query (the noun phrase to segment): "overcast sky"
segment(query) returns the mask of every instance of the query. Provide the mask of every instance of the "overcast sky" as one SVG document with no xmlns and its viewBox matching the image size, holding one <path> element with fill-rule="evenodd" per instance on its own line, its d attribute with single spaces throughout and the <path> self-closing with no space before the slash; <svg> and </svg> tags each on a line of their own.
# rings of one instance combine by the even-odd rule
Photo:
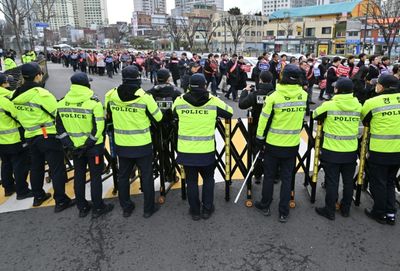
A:
<svg viewBox="0 0 400 271">
<path fill-rule="evenodd" d="M 133 8 L 133 0 L 107 0 L 108 4 L 108 11 L 109 19 L 110 23 L 114 23 L 117 21 L 123 21 L 130 22 L 132 14 Z M 226 10 L 232 7 L 238 6 L 244 13 L 252 12 L 261 11 L 261 6 L 262 0 L 225 0 L 225 6 L 224 4 Z M 167 0 L 167 12 L 168 14 L 173 7 L 174 9 L 175 0 Z"/>
</svg>

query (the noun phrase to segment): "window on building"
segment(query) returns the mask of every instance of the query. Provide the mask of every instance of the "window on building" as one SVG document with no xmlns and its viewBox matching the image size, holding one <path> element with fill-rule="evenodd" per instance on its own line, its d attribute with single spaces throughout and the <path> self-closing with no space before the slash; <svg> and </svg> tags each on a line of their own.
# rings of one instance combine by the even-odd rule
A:
<svg viewBox="0 0 400 271">
<path fill-rule="evenodd" d="M 308 37 L 314 37 L 315 35 L 315 28 L 306 28 L 306 31 L 305 36 Z"/>
<path fill-rule="evenodd" d="M 274 31 L 273 30 L 271 31 L 267 31 L 267 36 L 274 36 Z"/>
<path fill-rule="evenodd" d="M 249 31 L 245 31 L 245 36 L 249 36 L 250 34 L 250 32 Z"/>
<path fill-rule="evenodd" d="M 349 31 L 348 34 L 348 36 L 353 37 L 357 37 L 358 35 L 358 31 Z"/>
<path fill-rule="evenodd" d="M 251 35 L 252 37 L 256 36 L 256 32 L 255 31 L 251 31 Z"/>
<path fill-rule="evenodd" d="M 288 35 L 292 36 L 293 34 L 293 30 L 289 29 L 288 31 Z"/>
<path fill-rule="evenodd" d="M 322 34 L 331 34 L 332 28 L 330 27 L 322 27 Z"/>
<path fill-rule="evenodd" d="M 217 35 L 217 34 L 215 31 L 213 34 L 213 37 L 216 37 Z M 221 33 L 219 32 L 217 33 L 219 34 Z"/>
<path fill-rule="evenodd" d="M 346 35 L 347 34 L 343 31 L 339 31 L 336 33 L 336 37 L 345 37 Z"/>
<path fill-rule="evenodd" d="M 277 35 L 278 36 L 284 36 L 285 35 L 285 31 L 283 30 L 278 30 Z"/>
</svg>

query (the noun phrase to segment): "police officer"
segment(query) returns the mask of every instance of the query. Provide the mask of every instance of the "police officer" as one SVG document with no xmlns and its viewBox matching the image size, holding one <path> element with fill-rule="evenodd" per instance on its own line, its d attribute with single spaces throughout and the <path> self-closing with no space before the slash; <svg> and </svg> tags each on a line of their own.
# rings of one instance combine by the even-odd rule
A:
<svg viewBox="0 0 400 271">
<path fill-rule="evenodd" d="M 11 196 L 15 191 L 17 195 L 17 200 L 21 200 L 26 198 L 33 197 L 32 191 L 28 188 L 27 178 L 29 169 L 29 154 L 23 139 L 23 130 L 17 119 L 17 113 L 13 103 L 10 100 L 12 93 L 9 89 L 8 91 L 10 77 L 0 73 L 0 146 L 1 168 L 1 179 L 5 192 L 5 196 Z"/>
<path fill-rule="evenodd" d="M 161 132 L 161 142 L 156 141 L 158 146 L 157 146 L 160 157 L 160 159 L 163 159 L 164 168 L 167 172 L 167 179 L 171 182 L 175 182 L 175 167 L 171 163 L 169 152 L 173 152 L 173 149 L 169 148 L 171 147 L 175 148 L 176 142 L 174 134 L 174 128 L 172 112 L 172 105 L 176 98 L 180 96 L 181 92 L 172 83 L 172 78 L 170 72 L 166 69 L 160 69 L 157 73 L 157 79 L 159 84 L 150 89 L 147 93 L 151 94 L 157 103 L 163 114 L 163 118 L 160 125 L 157 130 L 154 134 Z"/>
<path fill-rule="evenodd" d="M 256 129 L 258 123 L 259 117 L 261 113 L 265 98 L 273 92 L 274 90 L 272 83 L 273 77 L 270 71 L 262 71 L 259 76 L 260 81 L 258 85 L 258 89 L 254 90 L 252 86 L 248 85 L 242 92 L 239 99 L 239 109 L 251 109 L 251 115 L 253 119 L 253 124 L 249 128 L 249 132 L 253 146 L 255 145 Z M 255 163 L 254 173 L 255 179 L 259 184 L 263 170 L 261 160 Z M 254 151 L 253 153 L 255 156 L 256 154 Z M 252 149 L 256 151 L 256 148 Z"/>
<path fill-rule="evenodd" d="M 12 58 L 12 57 L 11 53 L 8 53 L 5 57 L 4 59 L 5 71 L 7 71 L 17 67 L 16 63 L 15 62 Z"/>
<path fill-rule="evenodd" d="M 392 75 L 386 74 L 382 74 L 378 79 L 375 91 L 379 96 L 367 100 L 363 106 L 361 114 L 364 125 L 370 126 L 370 135 L 368 165 L 370 176 L 370 189 L 374 202 L 373 208 L 364 209 L 367 216 L 382 224 L 387 223 L 391 225 L 395 224 L 396 207 L 395 206 L 395 188 L 396 176 L 400 166 L 400 99 L 399 80 Z"/>
<path fill-rule="evenodd" d="M 43 189 L 43 185 L 45 170 L 45 160 L 48 163 L 50 176 L 52 180 L 54 191 L 54 198 L 56 203 L 55 212 L 60 212 L 74 205 L 75 201 L 70 199 L 65 193 L 65 184 L 67 180 L 67 176 L 64 161 L 64 154 L 62 145 L 59 139 L 56 138 L 56 132 L 55 121 L 57 106 L 57 100 L 49 91 L 40 87 L 43 79 L 43 73 L 39 65 L 34 62 L 22 65 L 21 71 L 24 81 L 23 85 L 14 92 L 12 99 L 17 110 L 17 117 L 25 131 L 25 137 L 30 148 L 31 156 L 30 182 L 34 196 L 33 206 L 40 206 L 44 202 L 51 197 L 51 193 L 46 193 Z"/>
<path fill-rule="evenodd" d="M 74 189 L 79 213 L 79 217 L 86 217 L 91 210 L 91 206 L 85 198 L 86 174 L 87 164 L 89 167 L 90 174 L 91 196 L 93 206 L 92 217 L 96 218 L 104 214 L 109 212 L 113 209 L 113 205 L 104 203 L 102 197 L 102 179 L 104 146 L 104 140 L 103 136 L 104 128 L 104 114 L 103 107 L 101 103 L 90 88 L 89 78 L 86 73 L 78 72 L 71 77 L 71 88 L 64 98 L 58 104 L 56 126 L 59 138 L 63 144 L 64 147 L 72 151 L 74 167 Z"/>
<path fill-rule="evenodd" d="M 107 119 L 113 123 L 113 132 L 119 163 L 119 173 L 118 192 L 120 204 L 123 210 L 123 217 L 130 217 L 135 207 L 134 203 L 130 200 L 130 185 L 129 178 L 133 170 L 136 164 L 141 172 L 141 185 L 144 196 L 144 217 L 148 218 L 158 211 L 160 206 L 154 202 L 155 195 L 154 188 L 154 181 L 152 175 L 152 143 L 150 131 L 150 125 L 151 121 L 159 122 L 162 118 L 162 114 L 152 96 L 146 93 L 141 87 L 140 75 L 138 69 L 133 66 L 128 66 L 122 70 L 122 77 L 123 81 L 122 85 L 106 94 Z"/>
<path fill-rule="evenodd" d="M 343 197 L 340 204 L 341 215 L 345 217 L 349 216 L 350 207 L 352 202 L 353 188 L 353 178 L 356 166 L 358 143 L 358 131 L 362 106 L 353 95 L 353 89 L 354 85 L 351 79 L 342 77 L 337 80 L 334 89 L 335 96 L 329 101 L 325 102 L 314 111 L 313 115 L 316 120 L 323 121 L 324 138 L 321 157 L 325 174 L 326 195 L 325 200 L 325 207 L 315 209 L 318 214 L 331 220 L 335 220 L 335 214 L 340 176 L 342 176 L 343 184 Z"/>
<path fill-rule="evenodd" d="M 300 85 L 300 69 L 293 64 L 289 64 L 284 68 L 282 81 L 277 86 L 276 91 L 266 98 L 265 104 L 261 113 L 257 131 L 257 141 L 260 148 L 266 143 L 264 155 L 264 178 L 262 192 L 262 200 L 255 203 L 255 207 L 259 210 L 266 216 L 270 216 L 270 205 L 272 201 L 273 191 L 273 182 L 277 172 L 278 168 L 280 169 L 281 187 L 279 209 L 279 221 L 283 223 L 287 222 L 289 211 L 289 206 L 292 176 L 295 167 L 296 157 L 300 142 L 300 135 L 306 110 L 307 94 Z"/>
<path fill-rule="evenodd" d="M 178 119 L 178 150 L 177 162 L 183 166 L 186 174 L 187 188 L 190 211 L 193 220 L 208 219 L 215 210 L 213 202 L 214 196 L 214 186 L 215 182 L 214 178 L 215 162 L 215 126 L 217 117 L 227 118 L 231 118 L 233 113 L 232 108 L 216 97 L 208 93 L 206 87 L 206 80 L 203 74 L 193 74 L 190 79 L 190 91 L 176 99 L 173 105 L 173 109 L 174 113 Z M 199 172 L 203 179 L 202 202 L 202 209 L 200 202 L 198 193 L 198 176 Z"/>
</svg>

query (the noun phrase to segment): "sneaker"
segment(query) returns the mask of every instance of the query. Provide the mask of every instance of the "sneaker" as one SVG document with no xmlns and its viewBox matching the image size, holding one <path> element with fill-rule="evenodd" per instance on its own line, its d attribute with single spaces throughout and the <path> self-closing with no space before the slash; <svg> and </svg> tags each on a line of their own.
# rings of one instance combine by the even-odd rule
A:
<svg viewBox="0 0 400 271">
<path fill-rule="evenodd" d="M 212 209 L 207 209 L 203 207 L 201 217 L 205 220 L 209 219 L 214 212 L 215 211 L 215 207 L 214 205 L 210 208 Z"/>
<path fill-rule="evenodd" d="M 103 208 L 99 209 L 93 209 L 92 214 L 92 218 L 95 219 L 112 211 L 114 207 L 114 205 L 112 204 L 106 204 Z"/>
<path fill-rule="evenodd" d="M 135 206 L 134 202 L 131 202 L 131 206 L 128 208 L 123 209 L 123 217 L 128 218 L 126 217 L 130 217 L 133 212 L 135 208 Z"/>
<path fill-rule="evenodd" d="M 143 215 L 144 218 L 149 218 L 154 214 L 160 209 L 160 205 L 157 203 L 155 203 L 154 206 L 153 210 L 150 212 L 145 212 Z"/>
<path fill-rule="evenodd" d="M 286 223 L 288 220 L 288 216 L 284 215 L 280 215 L 279 218 L 279 222 L 282 223 Z"/>
<path fill-rule="evenodd" d="M 326 218 L 330 220 L 335 220 L 335 216 L 333 213 L 333 215 L 329 213 L 327 209 L 324 207 L 316 207 L 315 210 L 317 214 Z"/>
<path fill-rule="evenodd" d="M 86 217 L 90 212 L 91 208 L 90 204 L 89 206 L 88 204 L 87 206 L 79 210 L 79 217 L 82 218 Z"/>
<path fill-rule="evenodd" d="M 395 225 L 396 223 L 396 221 L 395 214 L 388 214 L 386 215 L 387 223 L 387 224 L 391 225 Z"/>
<path fill-rule="evenodd" d="M 56 204 L 55 209 L 54 208 L 55 213 L 58 213 L 75 205 L 76 203 L 75 199 L 69 199 L 59 204 Z"/>
<path fill-rule="evenodd" d="M 373 213 L 372 209 L 368 208 L 364 208 L 366 209 L 364 211 L 367 216 L 372 219 L 381 224 L 385 224 L 387 223 L 387 219 L 386 216 L 381 216 L 377 215 L 374 213 Z"/>
<path fill-rule="evenodd" d="M 254 205 L 257 211 L 258 211 L 264 215 L 265 216 L 270 216 L 271 214 L 269 206 L 268 206 L 264 204 L 260 201 L 256 201 Z"/>
<path fill-rule="evenodd" d="M 33 196 L 33 194 L 31 190 L 28 191 L 28 192 L 22 195 L 17 195 L 16 199 L 18 200 L 22 200 L 28 198 L 32 198 Z"/>
<path fill-rule="evenodd" d="M 43 197 L 39 198 L 34 198 L 33 203 L 33 207 L 37 207 L 40 206 L 46 201 L 51 198 L 51 194 L 49 193 L 45 193 L 45 195 Z"/>
</svg>

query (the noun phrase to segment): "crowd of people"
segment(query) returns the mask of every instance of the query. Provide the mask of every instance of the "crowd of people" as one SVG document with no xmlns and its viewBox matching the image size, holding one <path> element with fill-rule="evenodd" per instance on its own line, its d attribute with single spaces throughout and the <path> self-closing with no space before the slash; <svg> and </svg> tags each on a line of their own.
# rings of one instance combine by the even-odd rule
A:
<svg viewBox="0 0 400 271">
<path fill-rule="evenodd" d="M 256 209 L 266 216 L 270 216 L 274 181 L 279 176 L 281 185 L 278 220 L 283 223 L 288 221 L 291 186 L 305 114 L 309 113 L 309 106 L 312 102 L 312 88 L 318 81 L 321 91 L 320 98 L 327 100 L 313 112 L 314 118 L 323 123 L 324 139 L 320 158 L 325 172 L 326 206 L 315 209 L 317 213 L 331 220 L 335 219 L 335 204 L 339 199 L 338 186 L 341 174 L 344 184 L 344 190 L 339 209 L 343 217 L 349 217 L 353 187 L 353 179 L 358 157 L 358 129 L 361 121 L 371 130 L 368 161 L 370 184 L 374 205 L 364 211 L 368 216 L 380 223 L 395 225 L 395 185 L 400 164 L 400 89 L 398 65 L 388 70 L 388 58 L 371 56 L 369 66 L 365 66 L 365 55 L 361 55 L 357 66 L 352 56 L 345 60 L 335 56 L 330 62 L 325 58 L 319 66 L 313 55 L 287 60 L 285 55 L 263 53 L 253 71 L 256 86 L 247 85 L 243 57 L 209 54 L 204 64 L 196 53 L 190 60 L 184 52 L 180 57 L 173 53 L 167 60 L 157 52 L 135 55 L 124 52 L 62 52 L 60 56 L 64 64 L 80 70 L 71 77 L 71 89 L 58 103 L 52 93 L 41 87 L 43 74 L 39 65 L 32 61 L 21 66 L 24 83 L 13 92 L 7 90 L 10 79 L 1 73 L 0 126 L 0 147 L 3 185 L 8 196 L 16 192 L 17 199 L 34 198 L 32 206 L 39 206 L 52 196 L 43 190 L 45 160 L 49 165 L 56 204 L 55 211 L 60 212 L 76 204 L 65 193 L 66 174 L 64 162 L 65 152 L 72 154 L 75 170 L 74 183 L 75 195 L 80 217 L 86 217 L 92 209 L 92 217 L 98 217 L 111 211 L 114 205 L 103 202 L 101 174 L 103 167 L 105 132 L 110 135 L 110 141 L 118 159 L 118 196 L 124 217 L 129 217 L 136 207 L 129 194 L 130 184 L 129 180 L 135 165 L 139 168 L 144 199 L 144 218 L 151 216 L 161 208 L 155 201 L 153 172 L 154 134 L 163 131 L 163 141 L 170 141 L 173 154 L 167 167 L 175 168 L 175 164 L 182 165 L 186 176 L 190 214 L 193 220 L 208 219 L 214 211 L 215 131 L 216 117 L 232 118 L 233 109 L 217 96 L 218 87 L 225 93 L 225 98 L 237 100 L 241 109 L 251 109 L 256 126 L 250 133 L 250 139 L 254 145 L 254 157 L 260 155 L 262 159 L 254 173 L 256 179 L 264 175 L 261 200 L 255 203 Z M 109 73 L 121 71 L 123 83 L 107 92 L 103 106 L 91 87 L 87 72 L 100 74 L 98 63 L 109 57 L 114 69 Z M 85 199 L 86 166 L 90 171 L 92 204 Z M 147 74 L 156 85 L 147 92 L 141 87 L 141 78 Z M 198 174 L 203 178 L 202 196 L 200 201 L 198 187 Z M 30 171 L 31 190 L 25 181 Z M 165 151 L 164 147 L 154 146 L 157 151 Z M 238 89 L 243 91 L 238 100 Z M 178 87 L 178 79 L 184 94 Z M 358 89 L 360 82 L 364 84 Z"/>
</svg>

